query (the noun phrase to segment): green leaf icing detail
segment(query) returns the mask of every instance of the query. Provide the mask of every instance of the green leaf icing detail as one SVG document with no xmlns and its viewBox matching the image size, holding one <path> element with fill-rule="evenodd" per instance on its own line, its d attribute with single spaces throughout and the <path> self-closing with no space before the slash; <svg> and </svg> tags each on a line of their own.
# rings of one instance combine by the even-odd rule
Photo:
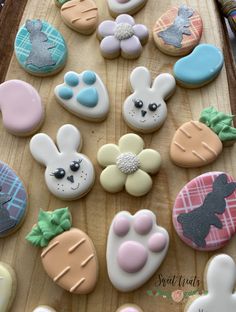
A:
<svg viewBox="0 0 236 312">
<path fill-rule="evenodd" d="M 38 223 L 33 228 L 30 233 L 26 236 L 26 240 L 28 240 L 32 244 L 36 246 L 45 247 L 48 245 L 51 239 L 65 231 L 68 231 L 71 227 L 71 215 L 68 208 L 61 208 L 54 211 L 46 211 L 40 210 L 38 218 Z"/>
<path fill-rule="evenodd" d="M 232 127 L 233 115 L 227 115 L 221 112 L 219 112 L 213 107 L 208 107 L 202 111 L 199 121 L 203 123 L 209 127 L 218 135 L 220 140 L 223 141 L 227 141 L 236 140 L 236 128 Z"/>
</svg>

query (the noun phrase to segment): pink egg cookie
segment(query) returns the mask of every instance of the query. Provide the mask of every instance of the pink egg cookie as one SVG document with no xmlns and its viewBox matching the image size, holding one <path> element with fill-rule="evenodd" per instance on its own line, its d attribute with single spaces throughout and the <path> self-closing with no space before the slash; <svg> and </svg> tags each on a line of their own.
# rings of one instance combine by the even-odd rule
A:
<svg viewBox="0 0 236 312">
<path fill-rule="evenodd" d="M 134 304 L 125 304 L 123 305 L 116 310 L 116 312 L 143 312 L 143 310 L 141 308 Z"/>
<path fill-rule="evenodd" d="M 23 81 L 19 80 L 10 80 L 5 82 L 0 85 L 0 109 L 2 113 L 2 116 L 4 127 L 11 133 L 18 136 L 26 136 L 30 135 L 34 133 L 38 130 L 42 123 L 44 118 L 44 109 L 42 104 L 41 99 L 37 91 L 29 84 Z"/>
<path fill-rule="evenodd" d="M 173 223 L 177 233 L 182 240 L 188 245 L 196 250 L 207 251 L 215 250 L 221 248 L 229 241 L 236 231 L 236 182 L 234 178 L 227 174 L 222 172 L 208 172 L 197 177 L 186 184 L 178 194 L 173 209 Z"/>
</svg>

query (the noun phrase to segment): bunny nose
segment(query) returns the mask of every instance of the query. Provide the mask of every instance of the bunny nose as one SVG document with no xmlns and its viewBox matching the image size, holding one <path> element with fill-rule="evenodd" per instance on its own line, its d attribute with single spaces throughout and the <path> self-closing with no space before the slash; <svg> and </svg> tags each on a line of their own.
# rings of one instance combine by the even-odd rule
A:
<svg viewBox="0 0 236 312">
<path fill-rule="evenodd" d="M 68 175 L 67 180 L 70 181 L 72 183 L 74 183 L 74 179 L 73 175 L 69 176 Z"/>
<path fill-rule="evenodd" d="M 143 110 L 141 110 L 141 114 L 143 118 L 146 114 L 148 112 L 144 110 Z"/>
</svg>

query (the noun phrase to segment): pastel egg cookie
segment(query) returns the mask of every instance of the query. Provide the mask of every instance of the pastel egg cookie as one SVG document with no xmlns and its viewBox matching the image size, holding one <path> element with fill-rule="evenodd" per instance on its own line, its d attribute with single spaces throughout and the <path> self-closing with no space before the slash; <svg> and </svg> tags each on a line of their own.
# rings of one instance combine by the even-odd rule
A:
<svg viewBox="0 0 236 312">
<path fill-rule="evenodd" d="M 149 32 L 146 26 L 142 24 L 136 24 L 132 16 L 126 14 L 122 14 L 117 17 L 115 21 L 106 20 L 101 23 L 98 28 L 98 37 L 101 41 L 100 45 L 100 49 L 102 54 L 105 58 L 111 59 L 121 56 L 128 59 L 133 59 L 137 58 L 141 55 L 142 51 L 142 47 L 148 40 Z"/>
<path fill-rule="evenodd" d="M 222 172 L 208 172 L 197 177 L 186 184 L 179 193 L 176 198 L 173 209 L 173 223 L 176 231 L 180 238 L 188 245 L 196 250 L 209 251 L 221 248 L 229 241 L 236 231 L 235 215 L 236 211 L 236 182 L 234 178 L 227 174 Z"/>
<path fill-rule="evenodd" d="M 43 133 L 37 134 L 30 140 L 30 151 L 35 160 L 42 164 L 46 167 L 45 174 L 45 181 L 50 192 L 57 197 L 64 200 L 74 200 L 85 196 L 91 189 L 94 183 L 95 177 L 94 166 L 87 156 L 79 152 L 82 147 L 82 140 L 81 135 L 78 129 L 72 125 L 66 124 L 59 128 L 56 141 L 57 142 L 57 146 L 49 136 Z"/>
<path fill-rule="evenodd" d="M 124 102 L 122 112 L 125 122 L 134 130 L 144 133 L 150 133 L 159 129 L 165 121 L 167 117 L 167 107 L 165 101 L 167 99 L 174 93 L 176 84 L 173 76 L 167 73 L 159 74 L 152 83 L 151 75 L 148 69 L 144 67 L 136 67 L 132 72 L 130 76 L 130 81 L 133 92 Z"/>
<path fill-rule="evenodd" d="M 199 121 L 194 121 L 192 120 L 183 124 L 180 128 L 178 128 L 172 140 L 170 148 L 170 157 L 173 162 L 180 167 L 193 168 L 204 166 L 213 162 L 222 153 L 223 145 L 228 145 L 236 140 L 236 129 L 232 125 L 233 116 L 219 112 L 213 107 L 207 107 L 202 112 Z"/>
<path fill-rule="evenodd" d="M 64 77 L 64 83 L 55 87 L 54 93 L 57 100 L 63 107 L 75 115 L 83 119 L 96 122 L 104 120 L 106 118 L 109 111 L 109 98 L 107 90 L 104 84 L 99 76 L 95 72 L 87 70 L 79 74 L 71 71 L 66 73 Z"/>
<path fill-rule="evenodd" d="M 118 308 L 119 309 L 115 311 L 117 312 L 143 312 L 143 310 L 141 308 L 134 304 L 125 304 Z"/>
<path fill-rule="evenodd" d="M 57 73 L 63 69 L 66 63 L 67 57 L 68 52 L 66 43 L 63 37 L 58 30 L 45 21 L 38 20 L 27 20 L 25 24 L 19 30 L 16 36 L 14 48 L 17 61 L 18 61 L 21 67 L 29 73 L 36 76 L 47 76 L 52 75 Z"/>
<path fill-rule="evenodd" d="M 88 35 L 94 32 L 96 28 L 98 21 L 98 9 L 94 1 L 92 0 L 70 0 L 63 4 L 61 8 L 61 16 L 65 24 L 69 27 L 78 32 L 82 34 Z"/>
<path fill-rule="evenodd" d="M 133 217 L 129 212 L 125 211 L 119 212 L 114 218 L 110 227 L 107 244 L 107 252 L 106 256 L 108 273 L 111 282 L 116 289 L 123 292 L 129 292 L 139 288 L 140 287 L 151 278 L 151 277 L 157 270 L 163 261 L 168 250 L 169 242 L 169 236 L 166 230 L 156 224 L 156 216 L 150 210 L 139 210 Z"/>
<path fill-rule="evenodd" d="M 232 312 L 236 311 L 236 294 L 235 289 L 236 283 L 235 279 L 236 273 L 236 265 L 234 259 L 228 255 L 224 254 L 219 254 L 211 259 L 208 264 L 205 270 L 205 275 L 204 279 L 206 292 L 207 294 L 191 298 L 188 302 L 184 311 L 187 312 L 193 312 L 197 311 L 202 312 L 221 312 L 223 311 Z"/>
<path fill-rule="evenodd" d="M 42 305 L 40 306 L 39 306 L 32 311 L 35 312 L 55 312 L 57 311 L 52 308 L 48 306 Z"/>
<path fill-rule="evenodd" d="M 171 8 L 160 17 L 155 24 L 153 31 L 153 35 L 154 41 L 157 47 L 164 53 L 168 55 L 178 56 L 182 56 L 187 54 L 191 52 L 198 44 L 201 38 L 203 29 L 203 25 L 201 17 L 197 11 L 185 5 L 175 6 Z"/>
<path fill-rule="evenodd" d="M 110 13 L 113 17 L 116 17 L 120 14 L 128 14 L 132 15 L 136 13 L 141 9 L 142 9 L 145 4 L 146 4 L 147 0 L 107 0 L 108 5 Z"/>
<path fill-rule="evenodd" d="M 173 69 L 174 75 L 179 85 L 188 88 L 198 88 L 203 86 L 214 80 L 219 74 L 223 66 L 224 62 L 224 58 L 221 50 L 213 45 L 207 44 L 200 44 L 195 48 L 191 54 L 187 56 L 182 58 L 176 62 Z"/>
<path fill-rule="evenodd" d="M 68 208 L 61 208 L 51 212 L 40 210 L 38 220 L 38 224 L 33 227 L 31 232 L 27 235 L 26 239 L 33 245 L 43 248 L 41 255 L 41 261 L 46 272 L 56 284 L 73 294 L 87 294 L 93 291 L 98 279 L 98 264 L 97 255 L 93 243 L 87 234 L 76 228 L 72 228 L 72 219 Z M 48 235 L 48 230 L 50 231 L 50 235 Z"/>
<path fill-rule="evenodd" d="M 40 96 L 37 91 L 29 84 L 23 81 L 19 80 L 10 80 L 0 84 L 0 109 L 2 113 L 3 123 L 5 128 L 11 133 L 18 136 L 27 136 L 32 134 L 36 132 L 40 127 L 44 119 L 44 108 Z"/>
<path fill-rule="evenodd" d="M 152 189 L 152 179 L 149 174 L 153 175 L 159 171 L 161 164 L 161 156 L 156 150 L 150 149 L 144 149 L 144 142 L 142 138 L 135 134 L 129 133 L 120 138 L 118 145 L 112 144 L 105 144 L 98 150 L 97 157 L 98 163 L 105 168 L 100 175 L 100 183 L 105 190 L 111 193 L 116 193 L 121 191 L 125 188 L 130 195 L 138 197 L 146 195 Z"/>
<path fill-rule="evenodd" d="M 17 230 L 22 224 L 24 220 L 27 210 L 28 202 L 28 198 L 26 190 L 24 184 L 16 174 L 9 166 L 2 162 L 0 162 L 0 239 L 11 234 Z"/>
<path fill-rule="evenodd" d="M 0 310 L 1 312 L 5 312 L 9 311 L 14 300 L 16 291 L 17 283 L 16 276 L 14 271 L 11 266 L 5 263 L 1 262 L 0 263 Z"/>
</svg>

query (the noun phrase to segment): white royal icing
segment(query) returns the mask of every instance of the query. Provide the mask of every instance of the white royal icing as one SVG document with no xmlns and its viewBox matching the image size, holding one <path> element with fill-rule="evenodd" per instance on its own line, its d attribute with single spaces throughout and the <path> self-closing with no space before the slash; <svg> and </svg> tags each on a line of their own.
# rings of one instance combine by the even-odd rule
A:
<svg viewBox="0 0 236 312">
<path fill-rule="evenodd" d="M 116 14 L 116 15 L 121 14 L 127 13 L 128 14 L 133 12 L 137 12 L 147 1 L 148 0 L 107 0 L 110 11 Z"/>
<path fill-rule="evenodd" d="M 10 301 L 12 296 L 13 281 L 10 273 L 5 266 L 0 264 L 0 310 L 1 312 L 5 312 L 8 310 Z"/>
<path fill-rule="evenodd" d="M 48 306 L 39 306 L 32 311 L 34 312 L 55 312 L 57 311 L 52 308 Z"/>
</svg>

